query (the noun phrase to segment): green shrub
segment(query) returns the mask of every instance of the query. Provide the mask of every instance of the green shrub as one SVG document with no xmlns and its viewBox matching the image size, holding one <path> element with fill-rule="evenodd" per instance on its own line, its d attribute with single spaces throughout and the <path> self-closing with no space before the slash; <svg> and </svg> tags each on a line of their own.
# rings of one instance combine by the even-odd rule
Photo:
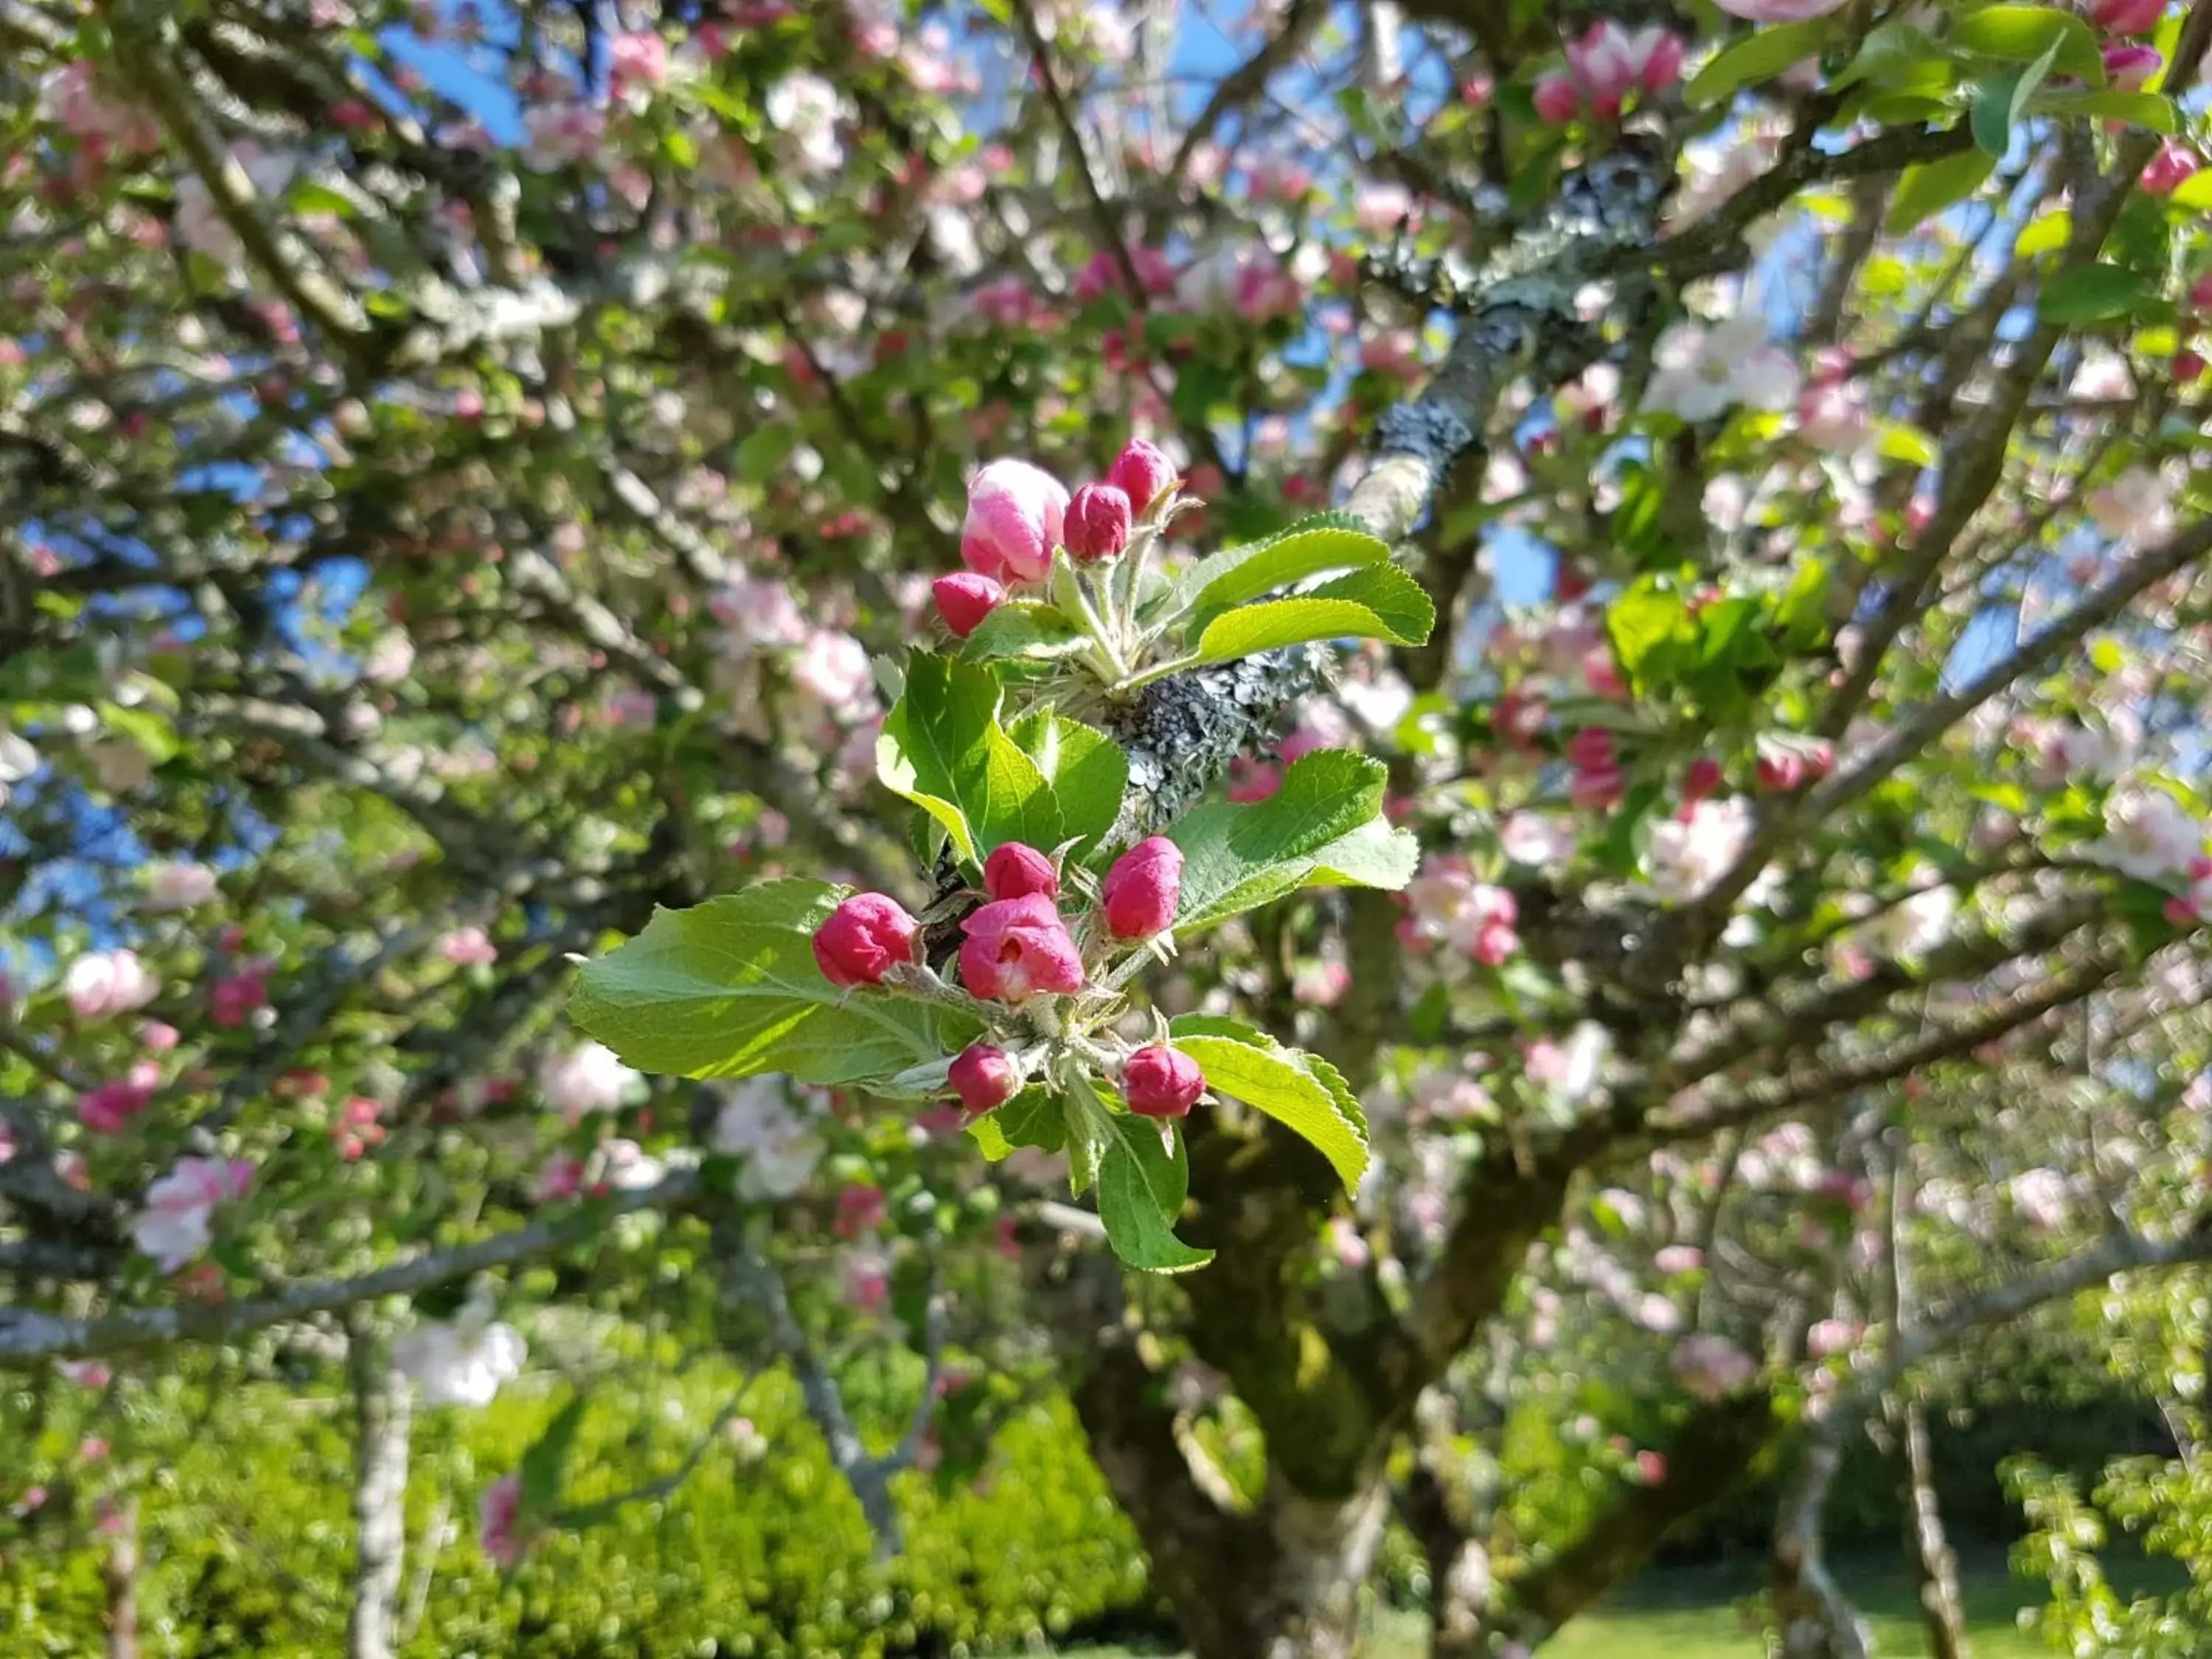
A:
<svg viewBox="0 0 2212 1659">
<path fill-rule="evenodd" d="M 906 1474 L 897 1484 L 908 1550 L 896 1562 L 877 1564 L 866 1528 L 786 1376 L 772 1372 L 755 1379 L 744 1406 L 769 1449 L 755 1462 L 719 1443 L 671 1499 L 628 1505 L 597 1526 L 546 1537 L 512 1575 L 501 1576 L 477 1547 L 476 1499 L 484 1486 L 514 1466 L 566 1397 L 566 1389 L 512 1390 L 485 1411 L 419 1413 L 409 1494 L 409 1599 L 433 1528 L 451 1523 L 404 1653 L 427 1659 L 524 1653 L 541 1659 L 660 1659 L 713 1653 L 755 1659 L 866 1659 L 1018 1650 L 1145 1601 L 1144 1562 L 1063 1401 L 1052 1396 L 1015 1407 L 974 1480 Z M 184 1431 L 166 1471 L 141 1486 L 141 1621 L 149 1651 L 188 1659 L 325 1655 L 341 1650 L 352 1559 L 350 1413 L 344 1400 L 260 1385 L 227 1392 L 198 1432 Z M 737 1384 L 732 1373 L 703 1364 L 645 1389 L 595 1391 L 568 1463 L 565 1503 L 583 1505 L 658 1478 L 678 1464 Z M 99 1651 L 104 1601 L 99 1541 L 88 1528 L 46 1525 L 0 1545 L 0 1625 L 11 1632 L 10 1655 Z"/>
</svg>

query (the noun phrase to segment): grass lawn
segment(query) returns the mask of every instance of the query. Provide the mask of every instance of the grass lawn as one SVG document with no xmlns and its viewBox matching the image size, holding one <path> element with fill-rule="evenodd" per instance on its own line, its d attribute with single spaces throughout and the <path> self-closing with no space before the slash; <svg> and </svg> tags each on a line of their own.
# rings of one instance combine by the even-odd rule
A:
<svg viewBox="0 0 2212 1659">
<path fill-rule="evenodd" d="M 1575 1622 L 1540 1650 L 1545 1659 L 1760 1659 L 1763 1651 L 1757 1604 L 1750 1604 L 1750 1623 L 1741 1610 L 1759 1590 L 1755 1567 L 1746 1571 L 1694 1569 L 1652 1575 L 1604 1608 Z M 1999 1557 L 1971 1565 L 1964 1585 L 1975 1659 L 2027 1659 L 2048 1653 L 2033 1635 L 2018 1630 L 2014 1610 L 2042 1602 L 2039 1585 L 2010 1580 Z M 1906 1659 L 1926 1654 L 1911 1586 L 1903 1573 L 1884 1564 L 1869 1571 L 1839 1574 L 1875 1628 L 1881 1655 Z M 1421 1620 L 1410 1615 L 1386 1615 L 1376 1628 L 1372 1659 L 1418 1659 L 1424 1649 Z M 1082 1659 L 1133 1659 L 1139 1650 L 1109 1647 L 1066 1650 Z"/>
</svg>

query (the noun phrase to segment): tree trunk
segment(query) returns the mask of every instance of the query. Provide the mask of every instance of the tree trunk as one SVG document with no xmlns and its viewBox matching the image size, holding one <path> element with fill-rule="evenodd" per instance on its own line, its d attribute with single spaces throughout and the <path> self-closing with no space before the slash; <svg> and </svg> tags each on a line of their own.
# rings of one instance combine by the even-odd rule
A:
<svg viewBox="0 0 2212 1659">
<path fill-rule="evenodd" d="M 1354 1659 L 1360 1648 L 1361 1599 L 1384 1533 L 1389 1497 L 1379 1469 L 1354 1492 L 1339 1498 L 1298 1495 L 1273 1468 L 1261 1502 L 1247 1511 L 1232 1510 L 1193 1474 L 1176 1442 L 1173 1411 L 1162 1398 L 1159 1380 L 1126 1347 L 1098 1352 L 1075 1387 L 1074 1401 L 1108 1486 L 1132 1519 L 1151 1560 L 1152 1586 L 1170 1605 L 1194 1659 Z"/>
<path fill-rule="evenodd" d="M 104 1567 L 107 1599 L 106 1626 L 106 1659 L 139 1659 L 137 1595 L 139 1563 L 137 1498 L 134 1496 L 119 1499 L 112 1516 L 113 1529 Z"/>
<path fill-rule="evenodd" d="M 1816 1430 L 1803 1450 L 1796 1481 L 1785 1495 L 1773 1545 L 1773 1607 L 1780 1634 L 1780 1659 L 1873 1659 L 1871 1630 L 1838 1588 L 1826 1568 L 1823 1535 L 1826 1503 L 1843 1457 L 1840 1437 Z"/>
<path fill-rule="evenodd" d="M 357 1553 L 346 1649 L 347 1659 L 394 1659 L 398 1646 L 398 1608 L 405 1544 L 404 1495 L 408 1475 L 411 1401 L 406 1381 L 392 1370 L 385 1342 L 362 1325 L 356 1325 L 350 1352 L 357 1416 L 355 1508 L 357 1532 Z"/>
<path fill-rule="evenodd" d="M 1902 1401 L 1899 1413 L 1906 1456 L 1908 1509 L 1907 1525 L 1919 1583 L 1919 1598 L 1932 1659 L 1970 1659 L 1955 1553 L 1949 1547 L 1938 1503 L 1934 1478 L 1931 1443 L 1925 1410 L 1917 1398 Z"/>
</svg>

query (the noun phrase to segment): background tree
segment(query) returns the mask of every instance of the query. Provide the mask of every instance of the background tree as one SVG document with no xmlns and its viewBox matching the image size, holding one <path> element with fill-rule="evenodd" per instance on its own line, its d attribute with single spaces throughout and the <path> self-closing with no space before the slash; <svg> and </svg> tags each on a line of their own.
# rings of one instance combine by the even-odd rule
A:
<svg viewBox="0 0 2212 1659">
<path fill-rule="evenodd" d="M 0 1357 L 24 1367 L 215 1342 L 336 1382 L 347 1336 L 360 1417 L 355 1650 L 386 1650 L 404 1621 L 403 1418 L 380 1346 L 430 1404 L 485 1400 L 574 1304 L 788 1376 L 882 1550 L 905 1542 L 896 1479 L 1011 1408 L 969 1389 L 1054 1354 L 1101 1469 L 1201 1656 L 1349 1652 L 1391 1514 L 1419 1535 L 1439 1655 L 1535 1645 L 1759 1471 L 1788 1470 L 1775 1607 L 1790 1651 L 1846 1653 L 1858 1637 L 1820 1559 L 1822 1505 L 1845 1446 L 1976 1333 L 2106 1280 L 2212 1253 L 2178 1049 L 2126 1048 L 2201 1001 L 2203 617 L 2201 207 L 2187 102 L 2212 21 L 2151 5 L 1269 6 L 1223 30 L 1186 8 L 151 6 L 118 3 L 0 17 L 16 131 L 0 415 L 10 508 L 0 562 L 0 760 L 9 967 Z M 485 1546 L 507 1559 L 591 1515 L 566 1474 L 579 1403 L 487 1494 Z M 1028 844 L 1062 892 L 969 961 L 993 852 Z M 988 1027 L 1041 1090 L 963 1127 L 947 1064 Z M 1127 877 L 1174 925 L 1171 961 L 1090 890 L 1155 836 L 1180 848 L 1179 882 Z M 903 924 L 806 948 L 843 893 L 883 893 L 918 925 L 920 959 L 880 988 Z M 1529 1480 L 1510 1438 L 1529 1412 L 1573 1425 L 1572 1480 Z M 856 1409 L 843 1354 L 891 1338 L 909 1351 L 890 1400 Z M 1182 1106 L 1189 1064 L 1217 1096 L 1164 1138 L 1121 1109 Z M 1074 951 L 1127 1006 L 1068 1001 Z M 2086 1079 L 2094 1114 L 2029 1080 Z"/>
</svg>

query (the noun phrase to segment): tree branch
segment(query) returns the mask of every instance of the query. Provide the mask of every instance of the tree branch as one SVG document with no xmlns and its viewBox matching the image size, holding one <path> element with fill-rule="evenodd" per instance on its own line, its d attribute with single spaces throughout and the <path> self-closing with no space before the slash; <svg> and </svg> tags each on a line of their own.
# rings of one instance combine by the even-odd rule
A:
<svg viewBox="0 0 2212 1659">
<path fill-rule="evenodd" d="M 689 1202 L 699 1191 L 697 1171 L 679 1170 L 650 1188 L 616 1193 L 556 1219 L 542 1221 L 465 1244 L 431 1251 L 353 1278 L 303 1282 L 261 1297 L 163 1307 L 122 1309 L 89 1316 L 58 1316 L 26 1309 L 0 1309 L 0 1368 L 21 1366 L 50 1358 L 82 1357 L 176 1341 L 211 1341 L 378 1297 L 410 1293 L 543 1256 L 598 1238 L 613 1216 L 637 1211 L 675 1209 Z"/>
</svg>

